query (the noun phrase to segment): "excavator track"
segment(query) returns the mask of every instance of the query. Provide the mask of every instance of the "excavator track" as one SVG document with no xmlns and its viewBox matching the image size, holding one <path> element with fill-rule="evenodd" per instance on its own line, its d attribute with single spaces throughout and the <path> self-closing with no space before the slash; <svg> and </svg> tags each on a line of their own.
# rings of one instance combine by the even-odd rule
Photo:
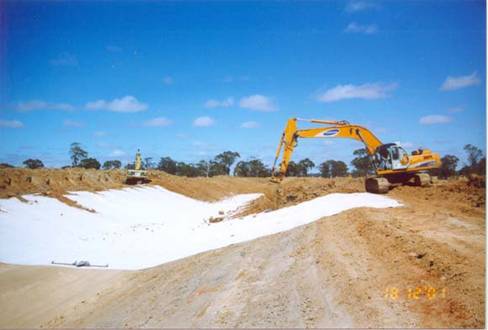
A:
<svg viewBox="0 0 488 330">
<path fill-rule="evenodd" d="M 413 181 L 415 186 L 427 186 L 431 184 L 431 178 L 429 174 L 427 173 L 419 173 L 415 175 L 414 174 Z"/>
<path fill-rule="evenodd" d="M 383 194 L 388 192 L 390 188 L 390 184 L 388 180 L 386 178 L 378 177 L 373 177 L 371 178 L 367 178 L 365 182 L 365 188 L 367 192 L 379 194 Z"/>
</svg>

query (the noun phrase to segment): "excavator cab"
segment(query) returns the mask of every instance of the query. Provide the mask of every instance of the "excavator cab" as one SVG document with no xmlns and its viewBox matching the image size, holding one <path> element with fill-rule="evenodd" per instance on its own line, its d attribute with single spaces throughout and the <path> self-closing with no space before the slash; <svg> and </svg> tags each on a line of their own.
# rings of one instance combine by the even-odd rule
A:
<svg viewBox="0 0 488 330">
<path fill-rule="evenodd" d="M 399 170 L 406 169 L 409 164 L 409 158 L 408 154 L 402 147 L 397 144 L 393 143 L 389 143 L 378 146 L 373 155 L 373 163 L 376 169 L 381 170 Z"/>
</svg>

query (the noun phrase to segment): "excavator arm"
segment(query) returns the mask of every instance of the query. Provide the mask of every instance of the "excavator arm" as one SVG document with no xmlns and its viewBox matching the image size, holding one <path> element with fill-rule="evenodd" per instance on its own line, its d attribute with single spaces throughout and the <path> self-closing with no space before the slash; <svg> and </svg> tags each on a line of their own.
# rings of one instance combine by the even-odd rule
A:
<svg viewBox="0 0 488 330">
<path fill-rule="evenodd" d="M 376 148 L 383 143 L 370 131 L 362 126 L 350 124 L 346 121 L 341 121 L 309 120 L 294 118 L 288 120 L 277 149 L 272 171 L 274 178 L 281 180 L 285 175 L 298 138 L 349 138 L 357 140 L 363 143 L 366 149 L 370 155 L 374 154 Z M 304 121 L 317 124 L 328 125 L 326 126 L 317 128 L 301 129 L 297 129 L 297 121 Z M 283 157 L 277 173 L 275 173 L 276 164 L 283 151 Z"/>
</svg>

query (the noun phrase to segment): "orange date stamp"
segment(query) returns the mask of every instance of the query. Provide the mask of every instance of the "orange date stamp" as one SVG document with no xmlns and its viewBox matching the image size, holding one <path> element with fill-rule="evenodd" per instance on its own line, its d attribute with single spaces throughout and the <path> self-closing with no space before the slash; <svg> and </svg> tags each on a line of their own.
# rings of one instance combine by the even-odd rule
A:
<svg viewBox="0 0 488 330">
<path fill-rule="evenodd" d="M 399 299 L 416 300 L 425 299 L 427 300 L 442 299 L 446 298 L 447 294 L 447 288 L 437 288 L 429 286 L 421 286 L 413 288 L 406 288 L 388 287 L 385 289 L 384 296 L 385 299 L 394 301 Z"/>
</svg>

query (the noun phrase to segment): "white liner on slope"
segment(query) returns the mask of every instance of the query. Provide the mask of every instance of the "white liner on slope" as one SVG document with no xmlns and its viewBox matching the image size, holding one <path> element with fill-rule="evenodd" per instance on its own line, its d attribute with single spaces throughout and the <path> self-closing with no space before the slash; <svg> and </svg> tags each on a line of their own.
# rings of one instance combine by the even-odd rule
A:
<svg viewBox="0 0 488 330">
<path fill-rule="evenodd" d="M 24 196 L 30 203 L 26 203 L 13 198 L 0 200 L 0 261 L 9 263 L 47 265 L 52 261 L 71 262 L 78 260 L 87 260 L 92 264 L 109 264 L 109 268 L 124 269 L 139 269 L 153 266 L 202 252 L 280 232 L 356 207 L 369 207 L 380 208 L 401 206 L 398 202 L 385 196 L 365 193 L 340 194 L 336 193 L 317 198 L 297 205 L 270 212 L 247 216 L 241 219 L 226 220 L 220 223 L 208 224 L 208 217 L 218 216 L 220 211 L 230 214 L 261 195 L 257 194 L 238 195 L 215 203 L 201 202 L 159 187 L 145 187 L 103 191 L 98 193 L 78 192 L 68 196 L 85 207 L 95 209 L 96 214 L 70 206 L 51 198 L 33 195 Z"/>
</svg>

